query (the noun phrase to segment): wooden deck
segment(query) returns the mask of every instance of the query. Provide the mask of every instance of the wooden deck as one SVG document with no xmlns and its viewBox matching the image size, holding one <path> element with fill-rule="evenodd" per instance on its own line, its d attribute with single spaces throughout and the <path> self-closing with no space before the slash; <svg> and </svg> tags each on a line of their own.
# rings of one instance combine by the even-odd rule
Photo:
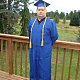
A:
<svg viewBox="0 0 80 80">
<path fill-rule="evenodd" d="M 29 42 L 29 38 L 27 37 L 22 36 L 18 36 L 6 34 L 1 34 L 0 32 L 0 71 L 1 69 L 0 74 L 0 80 L 28 80 L 30 79 L 26 79 L 29 73 L 29 68 L 30 70 L 29 63 L 29 47 L 28 49 Z M 52 62 L 51 62 L 53 66 L 52 65 L 52 69 L 51 69 L 53 73 L 52 74 L 52 80 L 80 80 L 80 75 L 79 77 L 80 73 L 80 43 L 73 42 L 61 41 L 57 40 L 54 46 L 53 47 L 53 51 L 54 51 L 52 55 Z M 25 78 L 21 77 L 22 76 L 23 76 L 24 74 Z M 7 71 L 5 72 L 4 72 L 2 71 Z M 19 75 L 19 76 L 17 75 L 18 73 Z M 7 72 L 8 72 L 9 73 L 5 73 Z"/>
<path fill-rule="evenodd" d="M 30 79 L 19 76 L 12 74 L 14 75 L 10 75 L 10 74 L 6 72 L 0 71 L 0 80 L 28 80 Z"/>
</svg>

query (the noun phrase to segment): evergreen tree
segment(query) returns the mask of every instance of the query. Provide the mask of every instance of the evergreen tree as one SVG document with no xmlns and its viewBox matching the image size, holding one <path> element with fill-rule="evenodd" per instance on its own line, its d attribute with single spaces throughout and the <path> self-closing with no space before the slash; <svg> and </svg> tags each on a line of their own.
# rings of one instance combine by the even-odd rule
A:
<svg viewBox="0 0 80 80">
<path fill-rule="evenodd" d="M 29 3 L 29 0 L 24 0 L 20 1 L 23 3 L 23 9 L 20 13 L 21 17 L 21 21 L 20 21 L 22 29 L 21 27 L 21 35 L 24 36 L 28 36 L 28 32 L 27 28 L 28 26 L 28 22 L 30 18 L 30 12 L 29 14 L 28 4 L 32 4 L 34 2 Z"/>
<path fill-rule="evenodd" d="M 66 19 L 69 20 L 70 18 L 68 13 L 66 13 Z"/>
<path fill-rule="evenodd" d="M 80 10 L 78 10 L 78 15 L 80 20 Z"/>
<path fill-rule="evenodd" d="M 65 13 L 63 12 L 62 11 L 59 15 L 59 18 L 62 19 L 65 17 Z"/>
<path fill-rule="evenodd" d="M 73 12 L 72 10 L 69 14 L 69 19 L 71 19 L 72 18 L 74 13 Z"/>
<path fill-rule="evenodd" d="M 29 10 L 27 5 L 29 1 L 29 0 L 4 0 L 6 4 L 8 3 L 8 5 L 5 7 L 5 9 L 3 7 L 4 4 L 2 4 L 2 2 L 0 1 L 0 27 L 1 29 L 0 29 L 0 32 L 2 32 L 2 33 L 9 33 L 9 34 L 14 34 L 15 33 L 15 27 L 14 24 L 16 24 L 18 20 L 18 16 L 20 11 L 22 11 L 22 13 L 23 13 L 24 17 L 22 16 L 22 14 L 21 15 L 23 18 L 22 19 L 21 21 L 22 21 L 22 24 L 23 24 L 23 21 L 22 21 L 24 19 L 24 25 L 23 26 L 25 27 L 24 30 L 22 28 L 21 31 L 26 32 L 24 30 L 26 30 L 27 27 L 27 25 L 25 25 L 26 23 L 28 23 L 28 21 L 29 19 L 26 18 L 29 18 Z M 26 17 L 26 16 L 28 16 Z M 5 26 L 7 26 L 5 27 Z M 22 34 L 22 32 L 21 33 Z M 2 0 L 3 1 L 3 0 Z M 3 8 L 3 9 L 2 8 Z M 27 21 L 27 22 L 26 22 Z M 25 25 L 25 26 L 24 25 Z M 23 27 L 22 27 L 23 28 Z M 24 34 L 24 33 L 23 33 Z M 27 33 L 26 34 L 27 34 Z"/>
<path fill-rule="evenodd" d="M 59 17 L 57 15 L 54 17 L 54 21 L 57 23 L 59 23 Z"/>
<path fill-rule="evenodd" d="M 52 10 L 51 12 L 47 12 L 47 17 L 50 17 L 52 20 L 54 17 L 54 12 Z"/>
<path fill-rule="evenodd" d="M 73 16 L 71 16 L 70 22 L 70 26 L 79 26 L 80 24 L 79 16 L 77 12 L 76 11 L 75 9 Z"/>
<path fill-rule="evenodd" d="M 17 16 L 15 16 L 15 14 L 12 10 L 12 5 L 11 7 L 12 1 L 13 0 L 4 0 L 0 1 L 0 25 L 1 23 L 0 28 L 1 28 L 0 31 L 2 33 L 6 33 L 13 34 L 14 30 L 14 26 L 13 26 L 16 21 Z M 3 1 L 3 2 L 2 3 L 2 1 Z"/>
<path fill-rule="evenodd" d="M 4 25 L 3 27 L 3 21 L 4 15 L 2 11 L 2 10 L 6 9 L 6 0 L 0 0 L 0 33 L 3 33 L 3 29 Z M 4 22 L 4 24 L 5 24 L 5 23 Z"/>
<path fill-rule="evenodd" d="M 64 17 L 63 20 L 63 24 L 67 23 L 66 22 L 66 17 Z"/>
<path fill-rule="evenodd" d="M 21 31 L 21 35 L 24 36 L 28 36 L 28 32 L 27 28 L 28 26 L 28 22 L 30 18 L 30 15 L 29 10 L 30 9 L 26 8 L 25 9 L 21 11 L 21 18 L 22 16 L 21 21 L 21 27 L 22 25 Z"/>
</svg>

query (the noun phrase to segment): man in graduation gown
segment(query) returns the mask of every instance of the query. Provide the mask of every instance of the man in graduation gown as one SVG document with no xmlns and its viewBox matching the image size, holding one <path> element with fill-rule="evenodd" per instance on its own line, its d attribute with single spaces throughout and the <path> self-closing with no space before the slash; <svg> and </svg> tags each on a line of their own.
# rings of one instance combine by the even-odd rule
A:
<svg viewBox="0 0 80 80">
<path fill-rule="evenodd" d="M 46 7 L 49 6 L 49 3 L 43 1 L 43 0 L 39 0 L 33 5 L 37 6 L 37 18 L 34 18 L 29 21 L 28 29 L 29 33 L 30 43 L 30 50 L 29 48 L 30 56 L 30 80 L 51 80 L 51 63 L 52 47 L 53 45 L 58 38 L 58 34 L 55 22 L 52 20 L 46 17 Z"/>
</svg>

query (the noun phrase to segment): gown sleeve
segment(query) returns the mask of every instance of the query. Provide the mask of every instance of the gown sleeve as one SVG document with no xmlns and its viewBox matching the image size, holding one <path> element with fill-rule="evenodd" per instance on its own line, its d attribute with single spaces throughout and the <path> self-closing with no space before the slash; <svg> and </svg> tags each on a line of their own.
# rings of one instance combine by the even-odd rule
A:
<svg viewBox="0 0 80 80">
<path fill-rule="evenodd" d="M 50 29 L 51 35 L 52 44 L 53 46 L 55 42 L 58 38 L 58 33 L 56 25 L 57 24 L 53 21 L 52 20 Z"/>
</svg>

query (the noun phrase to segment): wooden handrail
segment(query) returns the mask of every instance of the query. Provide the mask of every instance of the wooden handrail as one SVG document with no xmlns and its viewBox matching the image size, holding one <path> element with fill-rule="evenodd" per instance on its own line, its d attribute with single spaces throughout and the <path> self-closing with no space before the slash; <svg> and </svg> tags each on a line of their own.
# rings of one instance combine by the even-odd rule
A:
<svg viewBox="0 0 80 80">
<path fill-rule="evenodd" d="M 80 50 L 80 43 L 75 42 L 63 41 L 57 40 L 54 46 L 56 47 L 65 48 L 69 49 Z"/>
<path fill-rule="evenodd" d="M 80 50 L 80 43 L 75 42 L 63 41 L 57 40 L 54 46 L 55 47 L 65 48 L 77 50 Z M 12 41 L 16 41 L 21 42 L 29 43 L 29 37 L 20 36 L 7 34 L 1 34 L 0 32 L 0 39 L 5 39 L 6 41 L 6 38 L 12 38 Z"/>
</svg>

